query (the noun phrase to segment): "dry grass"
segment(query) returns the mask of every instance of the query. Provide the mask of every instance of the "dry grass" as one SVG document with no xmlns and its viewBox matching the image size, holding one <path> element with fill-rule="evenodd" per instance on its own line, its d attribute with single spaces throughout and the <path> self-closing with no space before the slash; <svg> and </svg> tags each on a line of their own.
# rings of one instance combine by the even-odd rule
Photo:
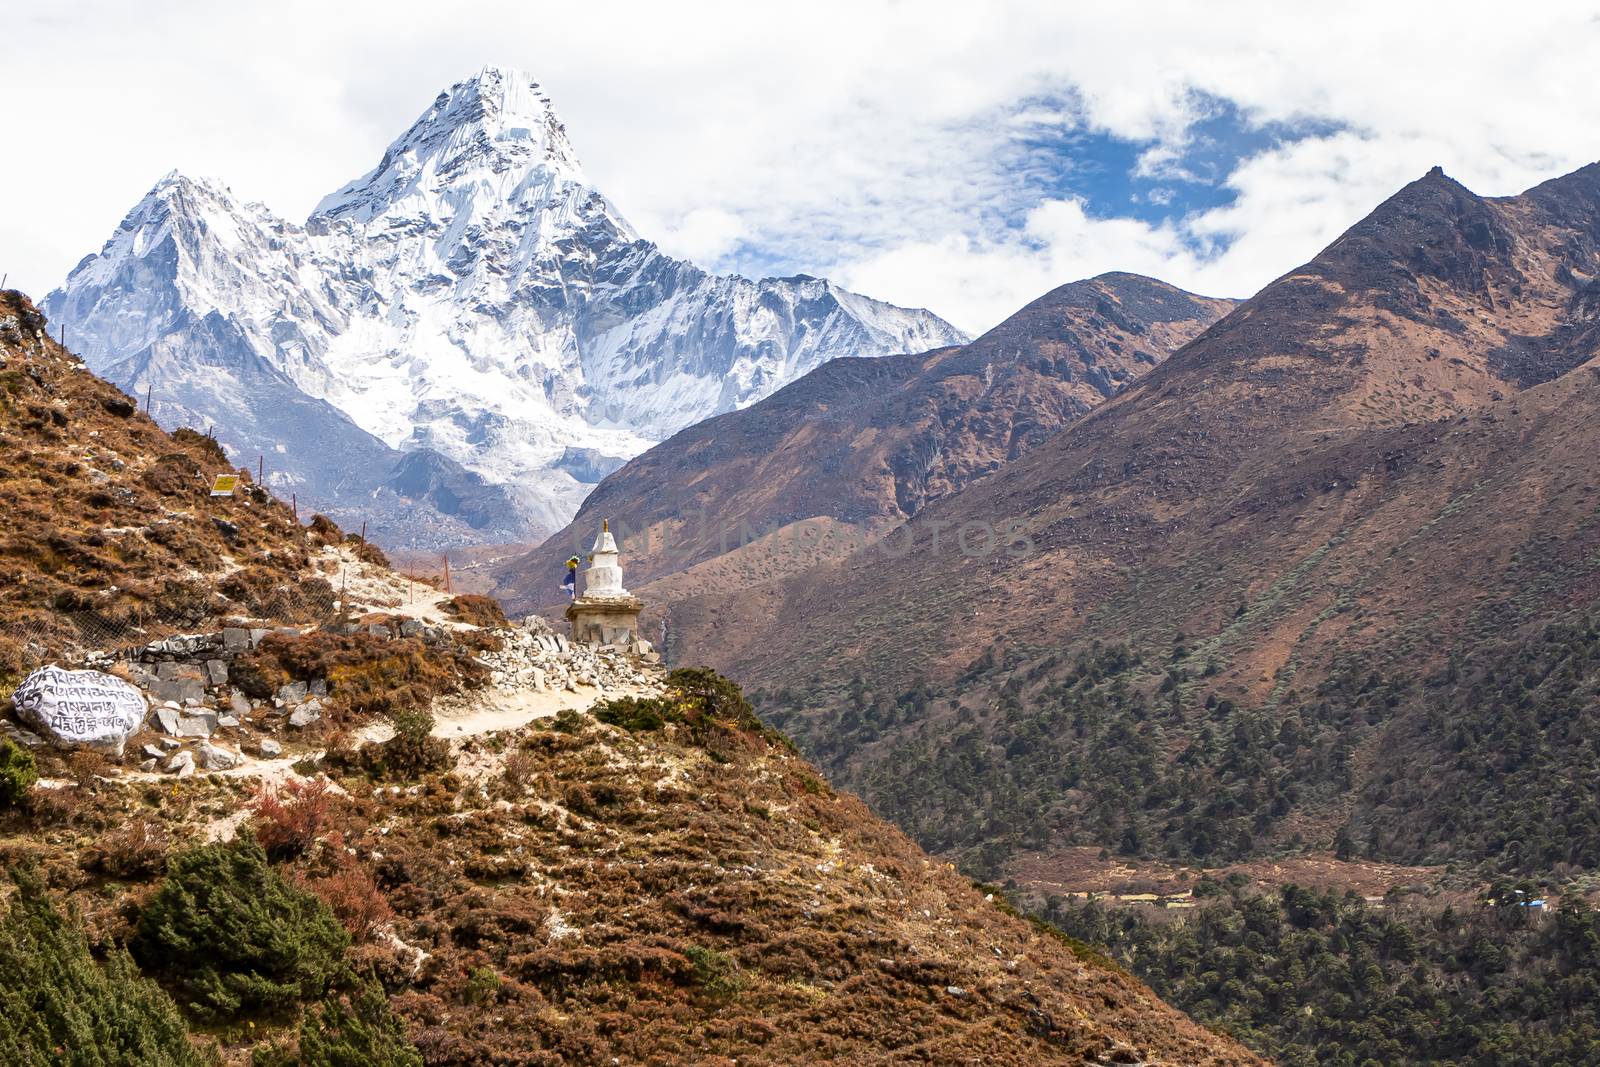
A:
<svg viewBox="0 0 1600 1067">
<path fill-rule="evenodd" d="M 265 698 L 288 681 L 326 679 L 334 710 L 347 720 L 391 714 L 401 710 L 427 707 L 435 697 L 484 684 L 488 672 L 458 643 L 431 643 L 419 637 L 398 638 L 381 636 L 362 630 L 350 635 L 319 631 L 302 635 L 270 634 L 254 649 L 237 658 L 230 677 L 250 694 Z"/>
<path fill-rule="evenodd" d="M 1078 1063 L 1121 1055 L 1161 1064 L 1243 1064 L 1253 1059 L 1157 1002 L 1147 989 L 998 907 L 847 796 L 828 789 L 804 760 L 751 725 L 737 744 L 720 731 L 704 745 L 693 741 L 691 708 L 635 734 L 571 713 L 517 731 L 469 740 L 446 770 L 398 787 L 350 776 L 323 792 L 314 827 L 296 830 L 306 847 L 278 867 L 327 902 L 358 942 L 351 962 L 380 978 L 429 1065 L 600 1063 L 993 1062 Z M 126 939 L 134 900 L 152 890 L 158 872 L 127 865 L 116 875 L 82 859 L 103 850 L 99 834 L 58 824 L 42 833 L 21 814 L 0 818 L 0 858 L 31 854 L 101 938 Z M 173 787 L 112 787 L 91 799 L 99 820 L 115 824 L 143 811 L 173 840 L 190 840 L 252 799 L 238 782 L 198 779 Z M 275 1023 L 226 1039 L 237 1062 L 249 1043 L 276 1037 Z M 256 832 L 268 823 L 257 800 Z"/>
<path fill-rule="evenodd" d="M 488 628 L 508 626 L 509 622 L 498 601 L 489 596 L 476 594 L 463 594 L 455 597 L 441 605 L 443 610 L 463 622 L 476 626 Z"/>
<path fill-rule="evenodd" d="M 29 641 L 59 647 L 90 639 L 126 638 L 126 644 L 237 612 L 291 620 L 301 616 L 295 596 L 264 597 L 263 590 L 295 587 L 305 566 L 308 537 L 288 508 L 251 483 L 249 471 L 233 471 L 215 440 L 189 429 L 166 434 L 115 387 L 90 374 L 45 332 L 42 316 L 18 292 L 0 292 L 0 494 L 7 500 L 6 528 L 0 535 L 0 611 L 14 630 L 27 632 Z M 240 566 L 247 569 L 236 599 L 213 592 L 214 581 Z M 210 497 L 210 484 L 220 474 L 239 474 L 241 485 L 232 497 Z"/>
</svg>

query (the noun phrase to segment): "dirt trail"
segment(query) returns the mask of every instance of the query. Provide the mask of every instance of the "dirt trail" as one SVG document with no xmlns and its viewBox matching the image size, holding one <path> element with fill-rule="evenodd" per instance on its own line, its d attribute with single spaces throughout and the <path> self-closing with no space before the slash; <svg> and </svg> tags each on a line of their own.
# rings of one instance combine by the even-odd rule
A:
<svg viewBox="0 0 1600 1067">
<path fill-rule="evenodd" d="M 433 735 L 448 740 L 516 729 L 536 720 L 555 716 L 564 710 L 585 711 L 602 697 L 643 696 L 654 691 L 644 687 L 599 688 L 580 685 L 575 691 L 496 687 L 437 700 L 431 708 L 436 720 Z M 226 778 L 259 779 L 273 783 L 300 776 L 293 765 L 303 759 L 318 759 L 323 753 L 314 749 L 271 759 L 258 759 L 242 753 L 242 764 L 229 770 L 210 772 L 196 768 L 197 775 L 216 774 Z M 393 727 L 386 721 L 377 721 L 353 732 L 359 744 L 380 743 L 393 737 Z M 117 780 L 179 782 L 171 773 L 127 770 Z"/>
<path fill-rule="evenodd" d="M 436 720 L 433 735 L 447 740 L 514 729 L 538 719 L 552 717 L 564 710 L 586 710 L 604 696 L 642 695 L 646 690 L 636 687 L 602 689 L 579 685 L 575 691 L 495 687 L 440 699 L 430 708 Z M 355 732 L 355 736 L 364 743 L 383 742 L 393 736 L 393 728 L 386 720 L 368 724 Z"/>
</svg>

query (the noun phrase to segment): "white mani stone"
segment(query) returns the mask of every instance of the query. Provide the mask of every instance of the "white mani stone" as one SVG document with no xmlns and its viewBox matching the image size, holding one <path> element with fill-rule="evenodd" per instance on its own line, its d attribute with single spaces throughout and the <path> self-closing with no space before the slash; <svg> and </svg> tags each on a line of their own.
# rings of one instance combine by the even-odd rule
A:
<svg viewBox="0 0 1600 1067">
<path fill-rule="evenodd" d="M 15 691 L 11 700 L 19 718 L 37 729 L 50 742 L 60 748 L 90 748 L 121 756 L 127 739 L 142 727 L 149 707 L 140 689 L 117 677 L 93 670 L 66 670 L 50 664 L 31 673 Z"/>
</svg>

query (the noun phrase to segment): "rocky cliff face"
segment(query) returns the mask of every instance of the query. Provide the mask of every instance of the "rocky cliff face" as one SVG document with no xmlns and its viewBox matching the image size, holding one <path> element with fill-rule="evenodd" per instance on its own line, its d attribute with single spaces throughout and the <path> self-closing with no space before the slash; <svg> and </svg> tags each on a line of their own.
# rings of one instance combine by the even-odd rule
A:
<svg viewBox="0 0 1600 1067">
<path fill-rule="evenodd" d="M 584 174 L 562 124 L 535 82 L 518 72 L 489 68 L 444 92 L 369 172 L 325 198 L 303 225 L 283 220 L 259 204 L 240 204 L 222 183 L 169 174 L 133 209 L 100 253 L 87 257 L 44 305 L 93 367 L 135 394 L 151 393 L 161 422 L 211 425 L 239 460 L 267 455 L 274 485 L 349 514 L 370 516 L 394 543 L 529 538 L 563 525 L 589 490 L 595 465 L 561 462 L 571 451 L 620 461 L 699 419 L 750 404 L 830 358 L 927 349 L 965 339 L 935 315 L 885 305 L 813 277 L 753 280 L 715 275 L 665 255 L 637 234 Z M 444 498 L 394 495 L 391 474 L 402 452 L 434 451 L 484 480 L 470 514 L 452 509 Z"/>
</svg>

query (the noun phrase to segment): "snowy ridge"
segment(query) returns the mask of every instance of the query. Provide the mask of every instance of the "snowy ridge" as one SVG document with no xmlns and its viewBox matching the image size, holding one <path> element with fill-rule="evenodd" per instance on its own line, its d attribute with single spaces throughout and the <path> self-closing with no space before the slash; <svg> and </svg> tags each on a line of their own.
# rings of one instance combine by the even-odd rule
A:
<svg viewBox="0 0 1600 1067">
<path fill-rule="evenodd" d="M 45 302 L 48 315 L 66 324 L 92 366 L 134 392 L 152 387 L 172 401 L 167 415 L 216 424 L 219 438 L 243 457 L 262 452 L 286 457 L 279 478 L 294 478 L 303 497 L 336 510 L 371 511 L 401 453 L 431 449 L 498 503 L 473 508 L 473 515 L 516 513 L 530 539 L 563 525 L 593 485 L 572 475 L 607 465 L 563 463 L 570 454 L 625 459 L 700 419 L 752 403 L 830 358 L 932 348 L 966 339 L 928 311 L 901 309 L 805 276 L 757 281 L 710 274 L 641 240 L 614 205 L 590 184 L 550 101 L 527 75 L 491 67 L 443 92 L 367 173 L 324 198 L 303 226 L 282 220 L 260 205 L 241 203 L 219 182 L 168 175 L 133 209 L 99 254 L 86 258 Z M 307 441 L 356 441 L 367 460 L 358 472 L 334 457 L 307 454 Z M 450 515 L 451 492 L 397 500 Z M 343 420 L 344 427 L 306 426 L 317 418 Z M 300 413 L 291 421 L 275 417 L 286 404 Z"/>
</svg>

